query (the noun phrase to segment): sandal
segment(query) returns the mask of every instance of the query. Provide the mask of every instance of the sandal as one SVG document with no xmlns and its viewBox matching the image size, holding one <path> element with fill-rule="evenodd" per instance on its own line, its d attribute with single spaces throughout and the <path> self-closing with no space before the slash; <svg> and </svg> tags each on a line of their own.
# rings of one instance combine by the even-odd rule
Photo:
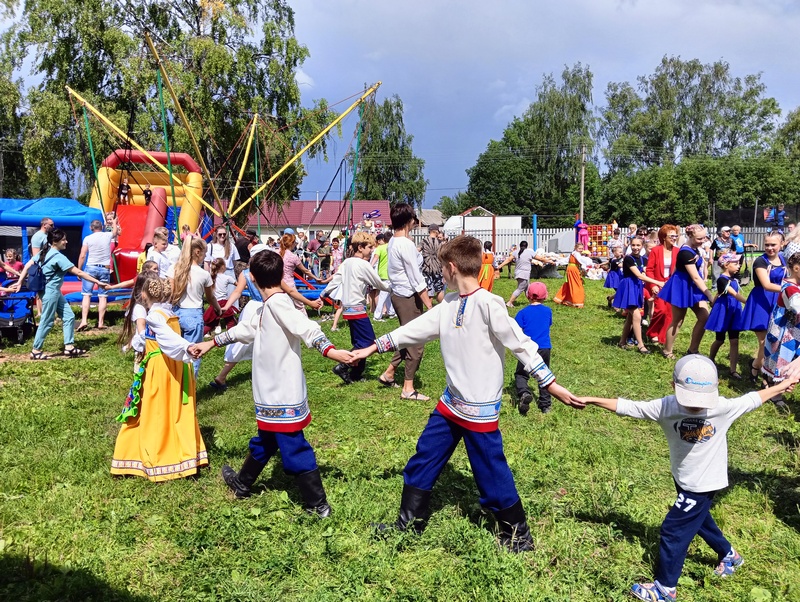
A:
<svg viewBox="0 0 800 602">
<path fill-rule="evenodd" d="M 661 355 L 665 358 L 671 360 L 675 360 L 676 356 L 672 352 L 668 352 L 661 350 Z"/>
<path fill-rule="evenodd" d="M 396 388 L 400 385 L 398 385 L 392 380 L 393 381 L 383 380 L 382 375 L 377 378 L 377 379 L 379 383 L 385 387 L 390 388 Z"/>
<path fill-rule="evenodd" d="M 731 379 L 739 381 L 742 380 L 742 375 L 735 371 L 734 372 L 730 372 L 730 377 Z"/>
<path fill-rule="evenodd" d="M 751 360 L 749 365 L 750 373 L 750 380 L 754 383 L 758 383 L 760 376 L 760 370 L 754 367 L 755 358 Z"/>
<path fill-rule="evenodd" d="M 642 354 L 651 354 L 651 351 L 645 346 L 641 346 L 643 347 L 638 347 L 638 351 Z"/>
<path fill-rule="evenodd" d="M 108 328 L 108 326 L 102 325 L 98 325 L 96 329 L 99 330 L 107 330 Z"/>
<path fill-rule="evenodd" d="M 422 394 L 416 390 L 415 390 L 410 393 L 401 393 L 401 399 L 407 400 L 424 401 L 429 401 L 431 398 Z"/>
<path fill-rule="evenodd" d="M 228 389 L 228 385 L 225 383 L 219 383 L 215 378 L 209 383 L 209 387 L 213 389 L 217 392 L 222 393 Z"/>
<path fill-rule="evenodd" d="M 90 328 L 88 324 L 81 324 L 83 325 L 79 325 L 75 330 L 77 332 L 82 332 L 87 330 Z"/>
<path fill-rule="evenodd" d="M 90 352 L 86 349 L 74 347 L 70 349 L 64 349 L 64 355 L 71 358 L 79 357 L 84 355 Z"/>
<path fill-rule="evenodd" d="M 621 343 L 617 343 L 617 347 L 623 350 L 630 350 L 632 347 L 630 345 Z"/>
<path fill-rule="evenodd" d="M 49 360 L 50 356 L 45 355 L 44 351 L 31 351 L 30 355 L 30 359 L 38 361 L 39 360 Z"/>
</svg>

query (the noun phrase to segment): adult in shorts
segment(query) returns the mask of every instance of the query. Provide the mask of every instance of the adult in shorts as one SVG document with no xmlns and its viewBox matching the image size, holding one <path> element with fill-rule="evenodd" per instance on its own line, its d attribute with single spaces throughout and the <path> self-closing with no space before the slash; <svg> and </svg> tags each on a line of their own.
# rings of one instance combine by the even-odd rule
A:
<svg viewBox="0 0 800 602">
<path fill-rule="evenodd" d="M 87 273 L 100 282 L 107 285 L 110 281 L 112 259 L 111 254 L 111 244 L 118 237 L 120 229 L 115 216 L 111 223 L 111 231 L 104 231 L 104 224 L 99 220 L 91 221 L 90 228 L 92 233 L 84 237 L 78 263 Z M 91 280 L 83 279 L 82 284 L 81 322 L 76 329 L 77 333 L 88 329 L 88 317 L 92 295 L 94 294 L 95 285 Z M 105 287 L 98 287 L 96 293 L 98 297 L 98 329 L 105 329 L 104 318 L 106 312 L 108 292 Z"/>
</svg>

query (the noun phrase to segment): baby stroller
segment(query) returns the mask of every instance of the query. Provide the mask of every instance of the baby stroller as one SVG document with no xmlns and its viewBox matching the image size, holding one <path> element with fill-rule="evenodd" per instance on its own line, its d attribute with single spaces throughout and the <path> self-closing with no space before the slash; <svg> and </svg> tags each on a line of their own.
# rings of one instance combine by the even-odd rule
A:
<svg viewBox="0 0 800 602">
<path fill-rule="evenodd" d="M 35 303 L 35 293 L 23 288 L 19 292 L 0 296 L 0 338 L 13 339 L 16 344 L 21 344 L 34 333 L 36 326 L 34 320 L 33 310 Z M 8 287 L 15 282 L 8 281 L 1 284 Z"/>
</svg>

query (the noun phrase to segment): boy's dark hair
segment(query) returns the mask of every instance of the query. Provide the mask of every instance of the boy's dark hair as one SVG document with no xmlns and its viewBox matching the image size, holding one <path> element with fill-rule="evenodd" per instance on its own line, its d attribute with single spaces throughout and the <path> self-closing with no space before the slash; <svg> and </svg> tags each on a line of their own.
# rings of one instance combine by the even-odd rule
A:
<svg viewBox="0 0 800 602">
<path fill-rule="evenodd" d="M 393 232 L 389 231 L 384 233 L 384 239 L 387 244 L 391 239 L 393 236 Z"/>
<path fill-rule="evenodd" d="M 284 266 L 282 257 L 278 253 L 270 251 L 263 251 L 251 257 L 250 266 L 250 271 L 257 285 L 261 288 L 270 288 L 279 286 L 283 276 Z"/>
<path fill-rule="evenodd" d="M 376 235 L 376 242 L 383 241 L 385 240 L 384 234 L 381 233 Z"/>
<path fill-rule="evenodd" d="M 525 240 L 524 240 L 520 242 L 519 247 L 520 251 L 526 250 L 528 246 L 528 242 Z"/>
<path fill-rule="evenodd" d="M 461 275 L 465 276 L 478 277 L 482 264 L 482 247 L 481 243 L 478 239 L 471 236 L 464 235 L 460 235 L 442 244 L 437 256 L 443 264 L 452 263 Z"/>
<path fill-rule="evenodd" d="M 402 229 L 411 223 L 416 219 L 416 213 L 414 209 L 410 204 L 404 203 L 397 203 L 391 210 L 390 217 L 393 229 Z"/>
<path fill-rule="evenodd" d="M 493 251 L 492 250 L 493 245 L 492 242 L 487 240 L 487 241 L 484 242 L 484 250 L 489 252 Z"/>
</svg>

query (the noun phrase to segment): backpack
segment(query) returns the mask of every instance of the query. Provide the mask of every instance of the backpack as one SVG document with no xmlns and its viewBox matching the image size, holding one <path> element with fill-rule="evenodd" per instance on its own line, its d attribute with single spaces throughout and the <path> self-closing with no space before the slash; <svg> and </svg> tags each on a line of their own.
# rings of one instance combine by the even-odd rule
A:
<svg viewBox="0 0 800 602">
<path fill-rule="evenodd" d="M 55 255 L 51 253 L 50 257 L 46 257 L 44 262 L 38 261 L 34 261 L 29 270 L 27 276 L 27 288 L 31 291 L 37 293 L 41 293 L 46 287 L 47 280 L 43 272 L 43 268 L 50 260 Z"/>
</svg>

